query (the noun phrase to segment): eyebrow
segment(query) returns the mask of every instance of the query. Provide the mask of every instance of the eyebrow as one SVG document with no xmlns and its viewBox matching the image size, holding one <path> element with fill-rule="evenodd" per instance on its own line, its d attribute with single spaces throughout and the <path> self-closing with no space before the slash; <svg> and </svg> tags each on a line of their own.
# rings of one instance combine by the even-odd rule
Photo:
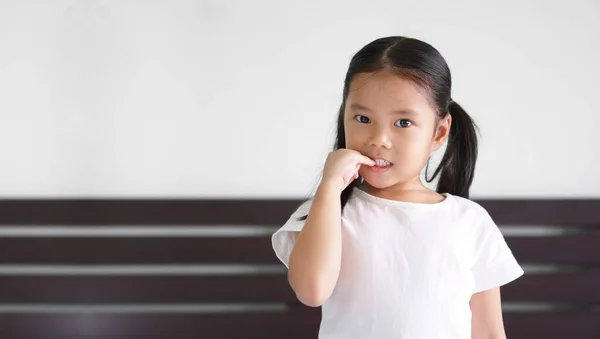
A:
<svg viewBox="0 0 600 339">
<path fill-rule="evenodd" d="M 411 109 L 401 109 L 393 111 L 390 113 L 397 114 L 407 115 L 414 116 L 419 114 L 415 111 Z M 349 107 L 353 110 L 366 111 L 372 113 L 374 111 L 365 106 L 357 103 L 354 103 Z"/>
</svg>

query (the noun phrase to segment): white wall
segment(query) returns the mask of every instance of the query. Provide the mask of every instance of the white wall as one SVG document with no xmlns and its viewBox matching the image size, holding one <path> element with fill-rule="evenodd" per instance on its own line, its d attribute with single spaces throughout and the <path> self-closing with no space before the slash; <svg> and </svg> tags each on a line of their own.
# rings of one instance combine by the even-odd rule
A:
<svg viewBox="0 0 600 339">
<path fill-rule="evenodd" d="M 345 69 L 352 54 L 368 41 L 383 35 L 408 35 L 427 40 L 443 52 L 454 74 L 454 97 L 478 122 L 482 135 L 480 157 L 472 192 L 474 197 L 600 197 L 599 105 L 600 79 L 600 4 L 597 0 L 551 1 L 516 0 L 490 1 L 313 1 L 292 2 L 271 0 L 151 1 L 0 0 L 0 196 L 5 197 L 301 197 L 309 193 L 316 183 L 324 158 L 330 149 Z"/>
</svg>

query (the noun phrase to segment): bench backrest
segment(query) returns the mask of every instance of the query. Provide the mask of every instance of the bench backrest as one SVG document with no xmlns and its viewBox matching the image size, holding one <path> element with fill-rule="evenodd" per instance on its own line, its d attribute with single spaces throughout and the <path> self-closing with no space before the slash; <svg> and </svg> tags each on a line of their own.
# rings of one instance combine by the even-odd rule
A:
<svg viewBox="0 0 600 339">
<path fill-rule="evenodd" d="M 243 338 L 254 337 L 317 338 L 320 310 L 299 304 L 287 283 L 284 268 L 272 252 L 270 238 L 273 231 L 282 225 L 301 200 L 141 200 L 0 200 L 0 338 L 19 337 L 40 338 L 97 336 L 111 338 L 126 338 L 150 336 L 154 338 Z M 526 275 L 502 289 L 505 327 L 509 338 L 557 338 L 600 339 L 600 200 L 479 200 L 501 227 L 514 254 L 525 267 Z"/>
</svg>

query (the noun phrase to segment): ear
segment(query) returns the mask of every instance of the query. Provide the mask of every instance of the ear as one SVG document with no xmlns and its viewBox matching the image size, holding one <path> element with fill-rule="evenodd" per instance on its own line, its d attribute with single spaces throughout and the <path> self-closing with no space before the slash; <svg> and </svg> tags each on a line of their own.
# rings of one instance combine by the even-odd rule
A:
<svg viewBox="0 0 600 339">
<path fill-rule="evenodd" d="M 432 144 L 431 152 L 438 150 L 446 141 L 449 135 L 452 119 L 450 114 L 446 114 L 445 118 L 440 119 L 437 125 Z"/>
</svg>

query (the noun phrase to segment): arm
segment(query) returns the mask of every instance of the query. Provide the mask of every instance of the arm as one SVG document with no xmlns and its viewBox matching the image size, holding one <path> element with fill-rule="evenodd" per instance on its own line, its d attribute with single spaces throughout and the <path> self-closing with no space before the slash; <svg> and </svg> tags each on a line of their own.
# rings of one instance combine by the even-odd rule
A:
<svg viewBox="0 0 600 339">
<path fill-rule="evenodd" d="M 288 274 L 288 280 L 298 299 L 307 306 L 318 307 L 331 295 L 339 275 L 341 263 L 341 214 L 340 189 L 334 185 L 323 182 L 318 188 L 312 203 L 311 208 L 302 230 L 298 233 L 295 245 L 291 253 Z"/>
<path fill-rule="evenodd" d="M 470 303 L 472 314 L 472 339 L 506 339 L 504 328 L 502 315 L 500 289 L 498 288 L 494 288 L 488 290 L 473 294 Z"/>
</svg>

